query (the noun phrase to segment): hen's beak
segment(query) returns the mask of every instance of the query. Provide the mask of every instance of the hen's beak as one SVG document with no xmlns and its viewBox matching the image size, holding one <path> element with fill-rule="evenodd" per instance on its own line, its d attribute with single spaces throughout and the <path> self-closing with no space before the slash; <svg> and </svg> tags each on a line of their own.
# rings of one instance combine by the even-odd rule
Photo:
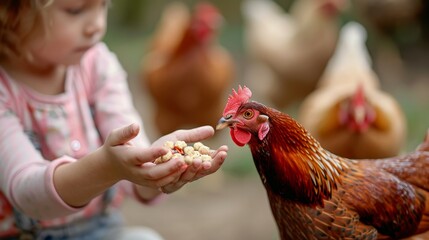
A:
<svg viewBox="0 0 429 240">
<path fill-rule="evenodd" d="M 356 108 L 355 106 L 354 112 L 354 116 L 355 120 L 358 124 L 362 124 L 364 122 L 365 118 L 365 108 L 362 106 L 357 106 Z"/>
<path fill-rule="evenodd" d="M 232 119 L 227 119 L 224 117 L 222 117 L 219 121 L 216 127 L 216 130 L 221 130 L 227 127 L 231 127 L 235 122 L 237 122 L 236 120 Z"/>
</svg>

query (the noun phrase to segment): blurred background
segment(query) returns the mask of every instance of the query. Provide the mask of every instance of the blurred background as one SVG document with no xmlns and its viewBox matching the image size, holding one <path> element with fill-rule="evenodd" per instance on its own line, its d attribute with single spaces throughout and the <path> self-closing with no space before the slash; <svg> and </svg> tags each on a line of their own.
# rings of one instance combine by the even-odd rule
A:
<svg viewBox="0 0 429 240">
<path fill-rule="evenodd" d="M 240 148 L 231 141 L 228 131 L 217 132 L 213 139 L 207 141 L 206 145 L 215 148 L 223 144 L 228 145 L 230 149 L 228 158 L 220 171 L 202 180 L 189 184 L 179 191 L 169 196 L 167 200 L 155 206 L 141 206 L 129 199 L 123 209 L 130 227 L 141 225 L 152 227 L 168 240 L 219 239 L 278 239 L 276 226 L 272 217 L 264 189 L 255 170 L 248 146 Z M 336 21 L 339 27 L 350 21 L 356 21 L 364 25 L 368 32 L 367 47 L 372 60 L 372 66 L 380 81 L 380 88 L 397 100 L 406 117 L 406 140 L 400 149 L 401 153 L 413 150 L 421 142 L 429 127 L 429 1 L 407 0 L 351 0 L 344 1 L 347 6 L 339 12 Z M 160 130 L 156 116 L 159 107 L 153 85 L 147 84 L 147 78 L 162 79 L 162 67 L 157 66 L 145 67 L 149 55 L 157 47 L 153 42 L 154 36 L 158 31 L 163 12 L 172 1 L 123 0 L 113 2 L 110 10 L 108 30 L 105 41 L 113 52 L 115 52 L 129 76 L 129 83 L 135 104 L 145 121 L 145 129 L 151 140 L 157 139 L 165 130 Z M 243 1 L 237 0 L 210 1 L 223 17 L 223 23 L 215 38 L 217 43 L 231 57 L 233 73 L 224 75 L 217 81 L 224 81 L 222 88 L 216 99 L 223 107 L 232 88 L 236 88 L 240 84 L 248 85 L 247 72 L 250 67 L 247 28 L 242 9 Z M 178 101 L 174 96 L 179 92 L 177 85 L 167 83 L 158 90 L 173 102 Z M 170 47 L 178 42 L 175 30 L 170 30 L 159 38 L 166 42 L 171 41 Z M 283 10 L 287 12 L 295 2 L 291 0 L 273 1 Z M 300 103 L 281 109 L 296 118 Z M 211 96 L 206 90 L 217 88 L 205 82 L 205 90 L 193 89 L 189 90 L 204 92 L 204 96 Z M 180 25 L 180 13 L 170 12 L 171 21 Z M 192 9 L 199 0 L 179 1 Z M 257 81 L 261 88 L 273 83 L 262 78 Z M 200 72 L 187 78 L 197 79 L 205 74 Z M 222 116 L 213 110 L 218 118 L 211 117 L 215 123 Z M 190 82 L 184 82 L 182 86 L 197 85 Z M 191 105 L 202 100 L 192 98 Z M 186 115 L 199 116 L 196 112 Z M 162 119 L 173 118 L 160 115 Z M 318 42 L 318 37 L 314 37 L 314 42 Z M 178 66 L 176 70 L 187 68 Z M 182 127 L 173 125 L 171 129 Z M 203 65 L 197 69 L 205 69 Z M 148 71 L 155 68 L 154 73 Z"/>
</svg>

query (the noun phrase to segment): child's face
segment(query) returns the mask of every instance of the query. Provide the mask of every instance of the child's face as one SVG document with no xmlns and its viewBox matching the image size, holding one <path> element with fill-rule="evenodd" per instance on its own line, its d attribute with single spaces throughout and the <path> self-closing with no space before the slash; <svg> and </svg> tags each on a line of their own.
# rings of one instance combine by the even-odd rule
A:
<svg viewBox="0 0 429 240">
<path fill-rule="evenodd" d="M 62 64 L 67 65 L 78 63 L 81 58 L 86 51 L 100 41 L 105 34 L 108 0 L 54 0 L 52 4 L 46 8 L 46 29 L 41 26 L 35 30 L 29 41 L 27 46 L 35 64 L 52 65 Z"/>
</svg>

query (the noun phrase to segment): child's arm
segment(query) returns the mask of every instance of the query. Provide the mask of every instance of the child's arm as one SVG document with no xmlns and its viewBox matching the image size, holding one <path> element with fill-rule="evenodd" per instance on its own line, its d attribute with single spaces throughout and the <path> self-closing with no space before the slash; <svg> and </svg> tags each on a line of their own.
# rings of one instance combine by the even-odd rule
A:
<svg viewBox="0 0 429 240">
<path fill-rule="evenodd" d="M 157 158 L 167 153 L 168 149 L 162 147 L 163 143 L 168 140 L 182 140 L 190 142 L 200 141 L 214 135 L 214 129 L 208 126 L 187 130 L 179 130 L 161 138 L 148 148 L 134 146 L 130 140 L 137 136 L 139 129 L 136 123 L 132 125 L 118 129 L 112 132 L 107 139 L 105 144 L 95 152 L 88 155 L 76 162 L 59 166 L 54 173 L 54 184 L 58 193 L 65 202 L 72 206 L 78 207 L 87 204 L 91 199 L 100 194 L 109 187 L 121 180 L 127 180 L 133 182 L 138 186 L 136 190 L 140 198 L 144 200 L 150 200 L 161 193 L 157 189 L 162 188 L 164 192 L 169 193 L 177 190 L 187 183 L 217 171 L 226 157 L 227 147 L 223 146 L 216 151 L 213 155 L 213 163 L 197 161 L 190 166 L 178 159 L 174 159 L 162 164 L 154 164 L 153 161 Z"/>
<path fill-rule="evenodd" d="M 177 159 L 167 164 L 159 165 L 145 164 L 153 161 L 158 157 L 166 153 L 167 149 L 160 147 L 156 147 L 144 148 L 135 146 L 130 142 L 138 133 L 139 129 L 136 123 L 132 125 L 115 130 L 111 133 L 103 146 L 96 151 L 75 162 L 58 166 L 54 173 L 54 184 L 57 191 L 60 196 L 67 204 L 77 207 L 84 206 L 93 198 L 100 194 L 108 188 L 121 180 L 127 180 L 151 188 L 156 189 L 169 183 L 179 176 L 185 169 L 185 164 Z M 160 192 L 150 191 L 157 195 Z"/>
</svg>

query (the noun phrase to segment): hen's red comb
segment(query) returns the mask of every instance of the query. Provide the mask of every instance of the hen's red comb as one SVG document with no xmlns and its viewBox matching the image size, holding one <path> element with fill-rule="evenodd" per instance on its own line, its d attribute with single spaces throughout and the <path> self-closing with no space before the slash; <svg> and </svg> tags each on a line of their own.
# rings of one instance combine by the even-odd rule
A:
<svg viewBox="0 0 429 240">
<path fill-rule="evenodd" d="M 241 104 L 246 102 L 251 98 L 252 94 L 251 90 L 245 86 L 243 87 L 239 86 L 238 91 L 233 90 L 232 94 L 229 97 L 223 113 L 223 116 L 227 116 L 226 115 L 234 112 L 238 109 Z"/>
</svg>

